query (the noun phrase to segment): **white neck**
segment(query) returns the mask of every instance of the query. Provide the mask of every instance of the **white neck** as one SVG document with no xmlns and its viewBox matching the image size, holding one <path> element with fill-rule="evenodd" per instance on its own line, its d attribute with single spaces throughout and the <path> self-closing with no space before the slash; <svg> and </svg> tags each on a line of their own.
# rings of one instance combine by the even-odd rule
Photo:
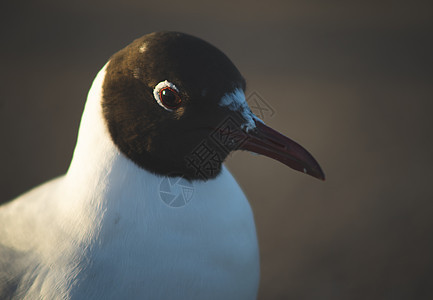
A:
<svg viewBox="0 0 433 300">
<path fill-rule="evenodd" d="M 258 277 L 258 251 L 253 216 L 248 202 L 234 179 L 225 167 L 216 179 L 205 181 L 193 181 L 194 196 L 184 207 L 174 208 L 163 202 L 160 197 L 160 186 L 163 178 L 140 168 L 122 154 L 113 143 L 104 120 L 102 110 L 102 87 L 107 65 L 105 65 L 95 79 L 90 90 L 80 126 L 77 144 L 70 167 L 64 179 L 61 219 L 64 229 L 74 241 L 76 251 L 69 256 L 85 255 L 93 263 L 77 273 L 78 288 L 72 293 L 79 298 L 92 290 L 101 290 L 100 298 L 119 296 L 125 298 L 137 296 L 131 286 L 144 295 L 164 295 L 173 299 L 182 294 L 187 299 L 192 299 L 190 292 L 201 291 L 198 298 L 217 299 L 253 299 L 256 292 Z M 91 281 L 80 280 L 92 272 L 99 274 Z M 167 288 L 173 286 L 182 287 L 192 286 L 173 293 Z M 117 286 L 107 290 L 106 280 L 114 280 Z M 175 269 L 177 276 L 167 275 Z M 209 276 L 203 282 L 203 276 Z"/>
<path fill-rule="evenodd" d="M 122 159 L 122 156 L 111 140 L 107 127 L 104 121 L 102 110 L 102 88 L 108 62 L 98 73 L 90 89 L 80 125 L 77 143 L 74 152 L 72 161 L 67 174 L 68 178 L 72 177 L 74 181 L 94 180 L 98 177 L 109 172 L 109 168 L 113 165 L 116 159 Z"/>
</svg>

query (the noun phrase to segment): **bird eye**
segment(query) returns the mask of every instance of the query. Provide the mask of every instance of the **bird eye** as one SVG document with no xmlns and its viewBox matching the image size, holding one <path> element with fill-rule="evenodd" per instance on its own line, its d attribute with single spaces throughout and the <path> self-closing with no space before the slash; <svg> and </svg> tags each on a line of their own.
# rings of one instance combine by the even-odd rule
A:
<svg viewBox="0 0 433 300">
<path fill-rule="evenodd" d="M 159 92 L 159 95 L 162 103 L 168 108 L 172 109 L 176 108 L 180 105 L 181 101 L 181 99 L 178 93 L 174 90 L 168 87 L 167 87 L 163 89 Z"/>
<path fill-rule="evenodd" d="M 179 94 L 179 91 L 174 84 L 169 82 L 167 80 L 162 82 L 161 82 L 155 86 L 154 91 L 154 96 L 157 103 L 165 109 L 169 111 L 171 111 L 179 107 L 182 101 L 182 100 Z"/>
</svg>

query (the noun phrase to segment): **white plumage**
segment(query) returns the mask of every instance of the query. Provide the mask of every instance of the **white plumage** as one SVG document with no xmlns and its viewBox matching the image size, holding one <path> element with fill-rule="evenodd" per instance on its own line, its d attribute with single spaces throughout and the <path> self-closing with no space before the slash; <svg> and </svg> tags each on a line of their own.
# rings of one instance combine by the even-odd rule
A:
<svg viewBox="0 0 433 300">
<path fill-rule="evenodd" d="M 105 71 L 105 66 L 97 76 L 90 90 L 82 119 L 77 143 L 72 162 L 67 174 L 34 189 L 0 208 L 0 294 L 7 298 L 14 294 L 16 299 L 234 299 L 256 299 L 259 278 L 259 256 L 254 221 L 250 206 L 239 186 L 224 166 L 220 175 L 214 179 L 206 181 L 193 181 L 194 195 L 187 205 L 176 208 L 167 206 L 159 197 L 159 186 L 163 177 L 152 174 L 137 166 L 122 154 L 112 142 L 102 115 L 101 94 Z"/>
</svg>

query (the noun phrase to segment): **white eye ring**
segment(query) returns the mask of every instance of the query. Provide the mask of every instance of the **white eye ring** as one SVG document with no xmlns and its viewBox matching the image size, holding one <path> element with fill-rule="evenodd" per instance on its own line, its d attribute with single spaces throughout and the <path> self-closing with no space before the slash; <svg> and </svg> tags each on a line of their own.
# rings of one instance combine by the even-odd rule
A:
<svg viewBox="0 0 433 300">
<path fill-rule="evenodd" d="M 177 87 L 172 83 L 166 80 L 157 84 L 154 89 L 153 92 L 154 97 L 158 104 L 166 110 L 169 111 L 173 111 L 173 109 L 169 107 L 166 106 L 163 102 L 161 98 L 161 91 L 167 88 L 179 93 L 179 91 Z"/>
</svg>

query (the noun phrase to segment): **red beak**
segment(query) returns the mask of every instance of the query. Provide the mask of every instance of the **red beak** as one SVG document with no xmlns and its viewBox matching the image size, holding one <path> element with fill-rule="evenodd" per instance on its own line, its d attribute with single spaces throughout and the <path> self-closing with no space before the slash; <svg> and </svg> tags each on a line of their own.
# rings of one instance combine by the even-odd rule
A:
<svg viewBox="0 0 433 300">
<path fill-rule="evenodd" d="M 325 176 L 321 168 L 317 162 L 309 152 L 297 143 L 259 121 L 255 121 L 256 125 L 256 128 L 249 131 L 246 139 L 239 148 L 241 150 L 246 150 L 272 158 L 298 171 L 303 172 L 321 180 L 325 180 Z"/>
</svg>

